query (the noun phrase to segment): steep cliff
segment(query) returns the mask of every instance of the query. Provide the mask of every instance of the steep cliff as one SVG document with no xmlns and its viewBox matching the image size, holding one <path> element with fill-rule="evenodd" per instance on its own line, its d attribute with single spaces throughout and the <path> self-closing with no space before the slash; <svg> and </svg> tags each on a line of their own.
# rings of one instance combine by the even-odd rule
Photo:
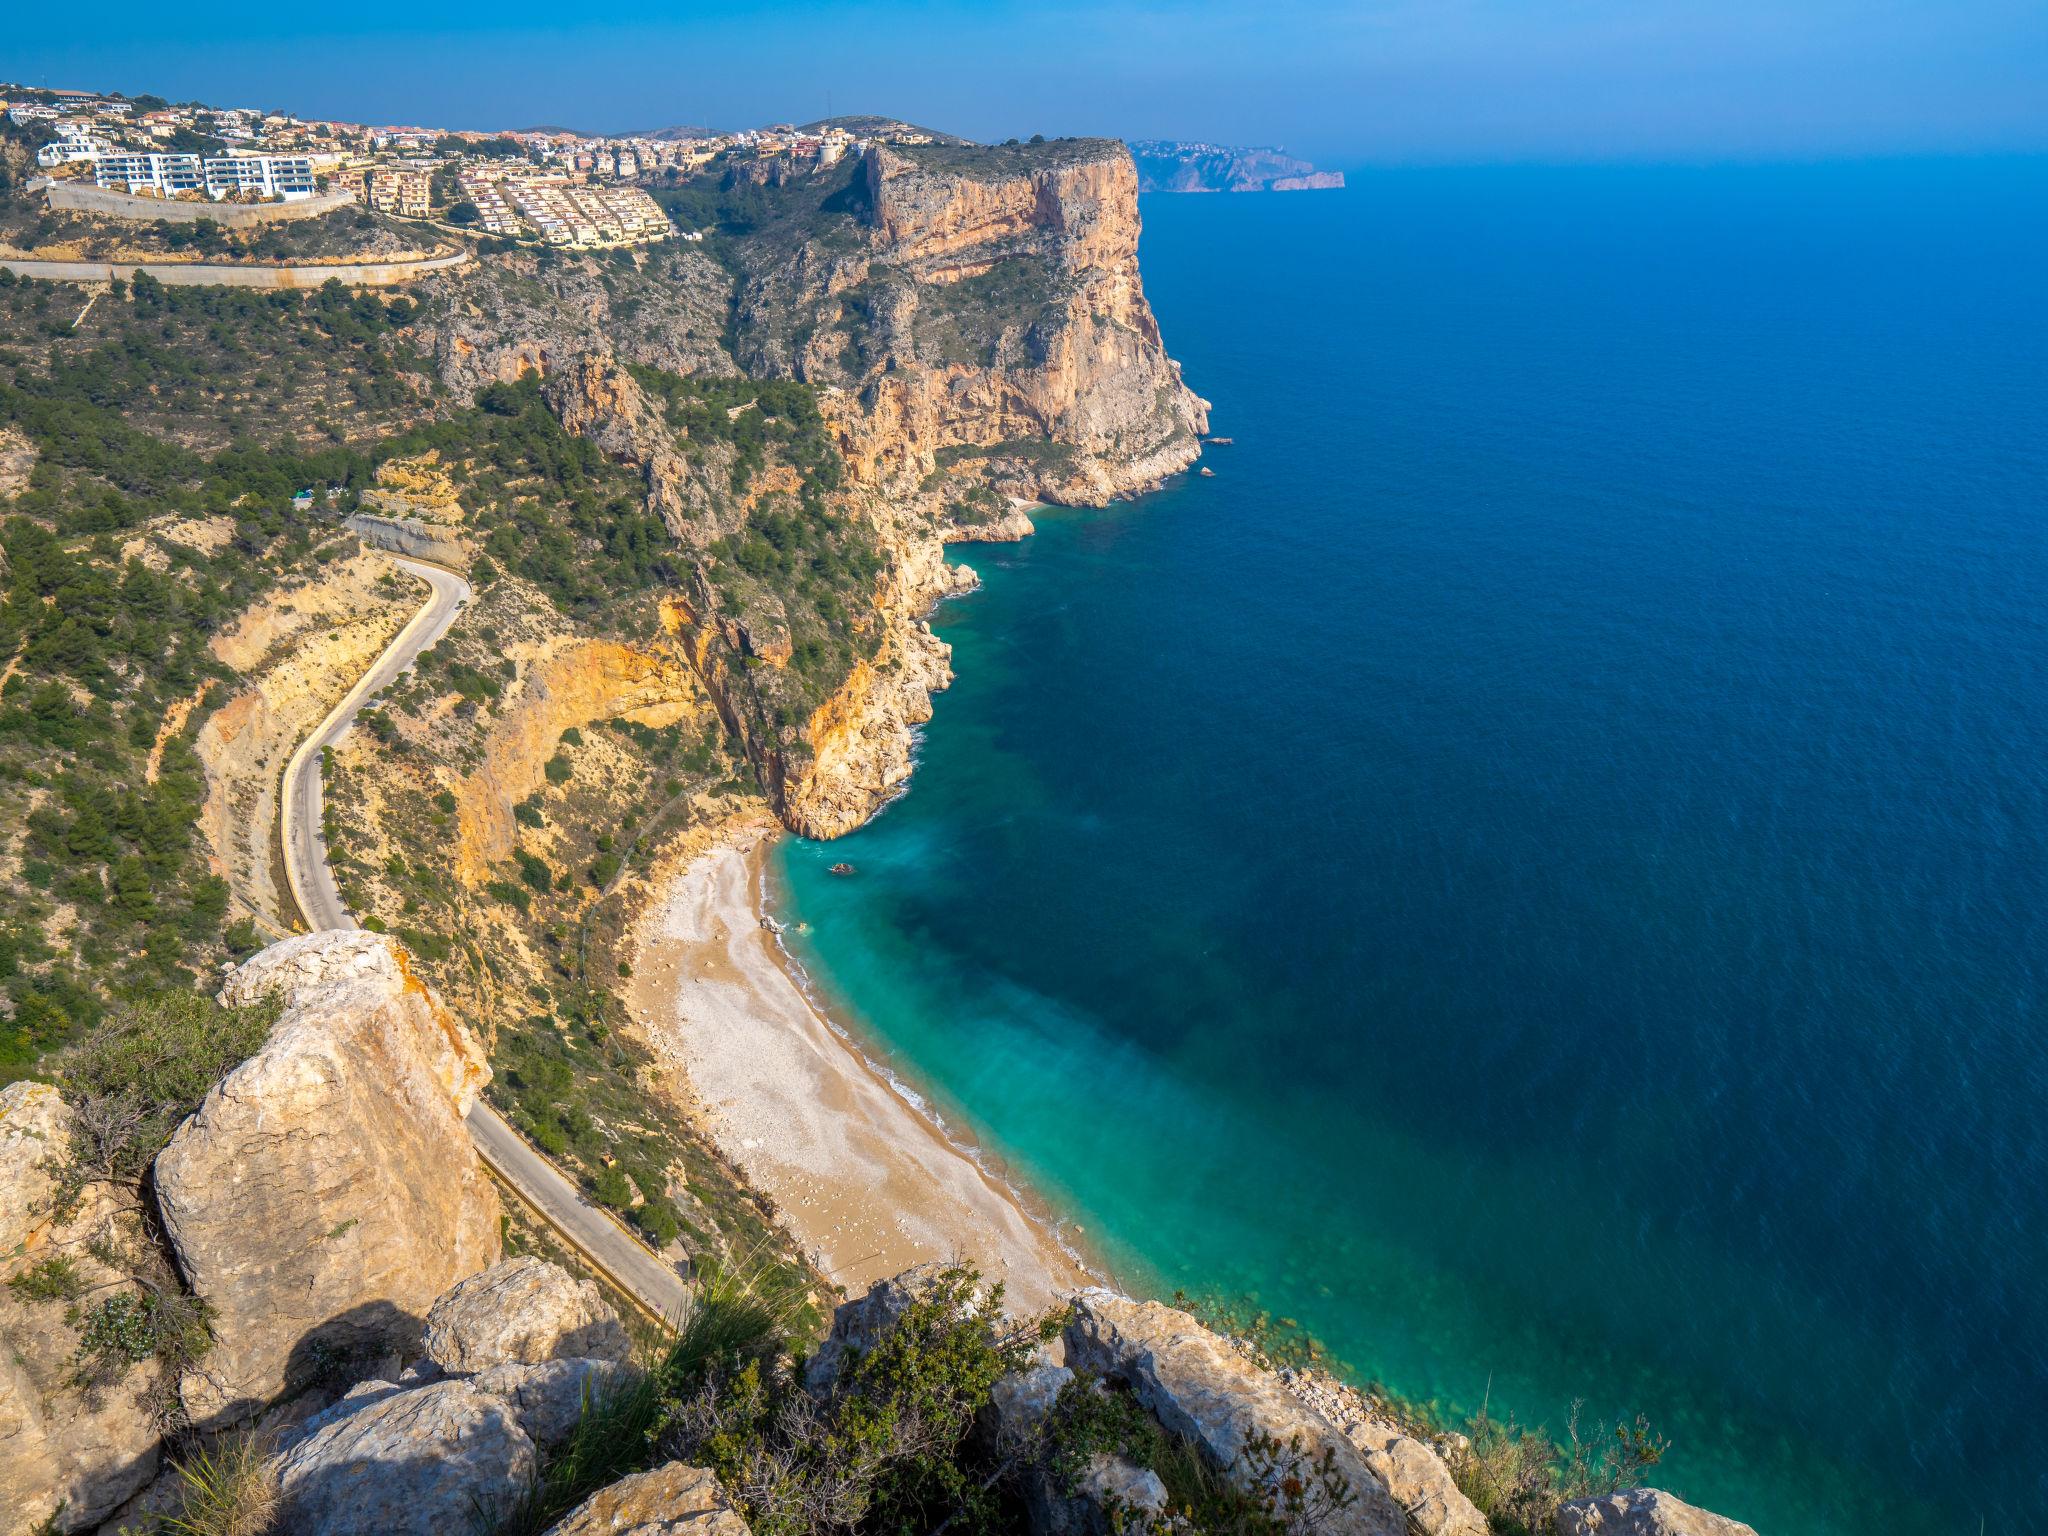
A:
<svg viewBox="0 0 2048 1536">
<path fill-rule="evenodd" d="M 1166 352 L 1138 274 L 1137 176 L 1128 152 L 1115 141 L 1066 140 L 1030 146 L 883 145 L 826 172 L 743 164 L 700 192 L 733 232 L 718 249 L 735 282 L 726 343 L 745 376 L 805 386 L 722 391 L 645 364 L 645 348 L 547 357 L 546 399 L 565 425 L 641 472 L 648 502 L 693 561 L 667 617 L 786 823 L 809 836 L 835 837 L 862 823 L 908 775 L 915 728 L 930 716 L 930 694 L 951 682 L 950 655 L 925 622 L 932 605 L 975 581 L 943 556 L 948 540 L 1020 537 L 1031 530 L 1024 508 L 1036 500 L 1096 504 L 1151 488 L 1195 459 L 1208 412 Z"/>
<path fill-rule="evenodd" d="M 846 391 L 854 408 L 836 414 L 843 448 L 858 480 L 894 489 L 932 473 L 941 455 L 1012 461 L 1042 499 L 1091 505 L 1149 488 L 1194 460 L 1207 413 L 1167 354 L 1138 276 L 1137 172 L 1123 145 L 1107 140 L 1065 140 L 1037 146 L 873 146 L 837 190 L 816 189 L 817 206 L 797 241 L 782 227 L 753 236 L 738 297 L 737 360 L 750 371 L 786 372 Z"/>
</svg>

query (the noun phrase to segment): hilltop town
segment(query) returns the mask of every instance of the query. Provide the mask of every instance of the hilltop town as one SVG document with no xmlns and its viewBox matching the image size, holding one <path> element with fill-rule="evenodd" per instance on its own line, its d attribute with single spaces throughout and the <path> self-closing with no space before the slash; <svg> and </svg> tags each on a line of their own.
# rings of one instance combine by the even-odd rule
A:
<svg viewBox="0 0 2048 1536">
<path fill-rule="evenodd" d="M 680 129 L 628 136 L 592 136 L 554 128 L 492 133 L 300 118 L 289 113 L 167 102 L 163 98 L 0 85 L 0 99 L 10 127 L 34 140 L 36 164 L 52 207 L 130 217 L 176 217 L 179 209 L 272 207 L 299 215 L 358 203 L 385 215 L 509 240 L 576 249 L 631 246 L 699 232 L 677 230 L 644 188 L 677 182 L 724 159 L 812 169 L 830 167 L 874 142 L 929 144 L 935 135 L 884 119 L 856 119 L 802 129 L 786 124 L 726 133 Z"/>
</svg>

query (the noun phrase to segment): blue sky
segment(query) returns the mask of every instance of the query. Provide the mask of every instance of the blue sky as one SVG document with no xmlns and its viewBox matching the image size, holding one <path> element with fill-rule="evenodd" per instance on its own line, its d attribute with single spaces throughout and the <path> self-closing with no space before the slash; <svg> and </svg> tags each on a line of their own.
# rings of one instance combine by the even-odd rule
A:
<svg viewBox="0 0 2048 1536">
<path fill-rule="evenodd" d="M 492 128 L 554 123 L 603 131 L 701 122 L 726 127 L 873 109 L 982 138 L 1086 132 L 1284 144 L 1331 164 L 1737 158 L 2048 150 L 2048 0 L 1228 0 L 1212 4 L 837 3 L 570 6 L 512 1 L 343 7 L 228 2 L 218 5 L 20 6 L 0 38 L 0 77 L 287 108 L 309 115 Z"/>
</svg>

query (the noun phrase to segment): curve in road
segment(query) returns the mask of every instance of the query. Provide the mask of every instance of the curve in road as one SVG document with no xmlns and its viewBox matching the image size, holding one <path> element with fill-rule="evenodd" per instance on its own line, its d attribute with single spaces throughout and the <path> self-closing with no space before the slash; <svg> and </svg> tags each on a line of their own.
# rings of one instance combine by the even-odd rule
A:
<svg viewBox="0 0 2048 1536">
<path fill-rule="evenodd" d="M 450 628 L 472 591 L 458 573 L 394 554 L 392 562 L 429 585 L 430 597 L 358 682 L 298 747 L 286 764 L 282 789 L 284 862 L 289 888 L 308 924 L 317 929 L 358 927 L 343 903 L 328 863 L 322 834 L 323 790 L 320 753 L 340 740 L 368 700 L 384 689 Z M 482 1160 L 566 1241 L 635 1303 L 661 1322 L 675 1323 L 687 1303 L 688 1289 L 674 1269 L 650 1252 L 514 1131 L 488 1104 L 480 1099 L 465 1122 Z"/>
</svg>

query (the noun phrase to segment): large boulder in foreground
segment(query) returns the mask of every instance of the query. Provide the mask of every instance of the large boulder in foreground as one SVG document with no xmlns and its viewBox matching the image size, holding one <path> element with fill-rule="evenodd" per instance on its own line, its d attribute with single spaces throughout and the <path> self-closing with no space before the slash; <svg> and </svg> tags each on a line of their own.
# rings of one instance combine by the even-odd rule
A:
<svg viewBox="0 0 2048 1536">
<path fill-rule="evenodd" d="M 264 1048 L 215 1087 L 155 1161 L 155 1181 L 163 1220 L 191 1289 L 211 1307 L 217 1346 L 185 1388 L 186 1409 L 203 1425 L 245 1418 L 336 1359 L 415 1350 L 428 1306 L 451 1284 L 495 1262 L 500 1252 L 499 1203 L 462 1123 L 490 1073 L 478 1042 L 411 971 L 401 945 L 377 934 L 337 929 L 282 941 L 229 974 L 221 1001 L 242 1006 L 275 996 L 284 1008 Z"/>
<path fill-rule="evenodd" d="M 505 1400 L 458 1378 L 407 1390 L 382 1382 L 365 1383 L 310 1420 L 275 1462 L 279 1499 L 279 1529 L 301 1536 L 434 1536 L 492 1529 L 514 1509 L 538 1468 L 535 1447 Z"/>
<path fill-rule="evenodd" d="M 56 1531 L 86 1530 L 103 1519 L 148 1482 L 158 1469 L 159 1433 L 147 1393 L 157 1384 L 154 1364 L 130 1365 L 115 1378 L 86 1389 L 73 1377 L 80 1321 L 67 1296 L 0 1284 L 0 1534 L 38 1529 L 47 1520 Z M 74 1288 L 88 1303 L 138 1299 L 140 1287 L 95 1254 L 143 1242 L 139 1219 L 104 1186 L 88 1186 L 68 1210 L 58 1211 L 56 1183 L 45 1163 L 63 1158 L 69 1145 L 73 1113 L 53 1087 L 24 1080 L 0 1089 L 0 1283 L 22 1277 L 55 1258 L 68 1262 Z"/>
<path fill-rule="evenodd" d="M 1302 1463 L 1314 1464 L 1328 1453 L 1333 1469 L 1355 1496 L 1346 1507 L 1332 1512 L 1320 1527 L 1325 1536 L 1408 1536 L 1408 1517 L 1347 1437 L 1189 1315 L 1155 1302 L 1141 1303 L 1103 1289 L 1090 1289 L 1076 1298 L 1074 1317 L 1066 1332 L 1067 1364 L 1074 1369 L 1123 1382 L 1168 1431 L 1188 1442 L 1236 1485 L 1255 1490 L 1262 1472 L 1254 1449 L 1263 1436 L 1285 1448 L 1298 1438 Z"/>
<path fill-rule="evenodd" d="M 551 1528 L 545 1536 L 748 1536 L 748 1528 L 711 1471 L 675 1462 L 631 1476 L 599 1490 Z"/>
<path fill-rule="evenodd" d="M 1555 1519 L 1556 1536 L 1758 1536 L 1751 1526 L 1696 1508 L 1661 1490 L 1642 1488 L 1568 1502 L 1559 1509 Z"/>
<path fill-rule="evenodd" d="M 529 1256 L 505 1260 L 465 1279 L 436 1300 L 426 1318 L 423 1347 L 434 1364 L 449 1374 L 474 1373 L 504 1364 L 532 1364 L 565 1359 L 625 1360 L 631 1341 L 594 1281 L 574 1278 L 558 1266 Z"/>
</svg>

